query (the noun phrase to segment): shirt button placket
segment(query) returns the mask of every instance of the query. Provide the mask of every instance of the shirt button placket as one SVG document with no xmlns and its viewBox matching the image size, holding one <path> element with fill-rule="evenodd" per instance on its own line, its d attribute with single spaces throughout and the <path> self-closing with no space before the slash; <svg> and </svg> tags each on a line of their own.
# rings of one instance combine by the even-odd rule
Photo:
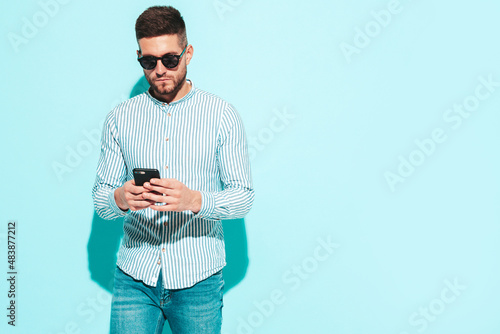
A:
<svg viewBox="0 0 500 334">
<path fill-rule="evenodd" d="M 169 131 L 169 130 L 171 127 L 170 120 L 171 114 L 168 110 L 170 105 L 163 103 L 163 109 L 166 113 L 167 111 L 167 117 L 168 115 L 166 130 L 167 132 L 165 138 L 165 143 L 168 143 L 170 139 L 168 135 Z M 167 163 L 169 160 L 169 151 L 167 147 L 166 152 L 167 152 L 166 161 Z M 165 170 L 168 170 L 169 167 L 166 163 L 165 166 Z"/>
<path fill-rule="evenodd" d="M 166 103 L 162 103 L 163 108 L 162 108 L 164 112 L 166 112 L 168 108 L 168 106 Z M 169 122 L 168 121 L 165 127 L 168 134 L 168 130 L 170 126 Z M 158 263 L 160 266 L 161 262 L 161 252 L 160 255 L 158 259 Z M 168 142 L 168 138 L 169 137 L 165 136 L 165 142 Z M 163 254 L 165 254 L 165 247 L 163 247 L 162 250 Z M 166 159 L 168 162 L 168 150 L 166 150 L 167 154 Z M 168 165 L 165 165 L 165 170 L 167 170 L 168 169 Z M 164 224 L 165 228 L 167 226 L 167 222 L 165 222 Z M 168 113 L 167 114 L 168 116 Z M 163 303 L 163 300 L 162 301 Z"/>
</svg>

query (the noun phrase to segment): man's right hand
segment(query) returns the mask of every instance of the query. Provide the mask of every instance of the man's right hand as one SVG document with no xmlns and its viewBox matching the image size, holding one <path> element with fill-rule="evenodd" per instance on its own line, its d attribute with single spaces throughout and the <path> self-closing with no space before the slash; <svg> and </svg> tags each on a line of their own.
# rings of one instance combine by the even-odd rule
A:
<svg viewBox="0 0 500 334">
<path fill-rule="evenodd" d="M 123 186 L 115 190 L 114 195 L 115 201 L 117 205 L 121 210 L 126 211 L 130 209 L 132 211 L 136 211 L 147 208 L 152 204 L 154 204 L 154 201 L 144 199 L 142 194 L 149 191 L 141 186 L 136 186 L 134 179 L 126 182 Z"/>
</svg>

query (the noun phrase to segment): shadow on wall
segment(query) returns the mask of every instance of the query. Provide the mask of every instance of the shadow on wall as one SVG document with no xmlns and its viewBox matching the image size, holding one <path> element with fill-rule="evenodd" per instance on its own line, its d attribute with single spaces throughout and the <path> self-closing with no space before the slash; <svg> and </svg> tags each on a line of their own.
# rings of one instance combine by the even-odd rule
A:
<svg viewBox="0 0 500 334">
<path fill-rule="evenodd" d="M 112 294 L 114 273 L 116 266 L 117 254 L 123 234 L 123 218 L 110 221 L 103 220 L 94 212 L 91 231 L 87 247 L 89 268 L 91 279 Z M 244 279 L 248 265 L 247 243 L 244 219 L 222 221 L 223 225 L 227 264 L 223 271 L 225 283 L 224 293 L 226 293 Z M 133 88 L 130 97 L 133 97 L 146 91 L 149 87 L 149 85 L 143 76 Z M 163 334 L 170 334 L 171 332 L 168 325 L 165 325 Z"/>
</svg>

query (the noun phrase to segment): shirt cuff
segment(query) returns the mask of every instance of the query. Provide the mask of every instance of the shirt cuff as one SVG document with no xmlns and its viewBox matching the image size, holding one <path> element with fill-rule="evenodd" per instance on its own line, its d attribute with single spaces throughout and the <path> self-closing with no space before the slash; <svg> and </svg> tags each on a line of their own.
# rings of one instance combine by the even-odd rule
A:
<svg viewBox="0 0 500 334">
<path fill-rule="evenodd" d="M 214 212 L 215 208 L 215 199 L 213 194 L 209 192 L 204 191 L 200 191 L 202 199 L 201 207 L 199 213 L 195 214 L 193 218 L 203 218 L 210 219 Z"/>
<path fill-rule="evenodd" d="M 124 216 L 131 210 L 124 211 L 117 206 L 114 196 L 114 191 L 115 190 L 111 191 L 108 197 L 108 203 L 113 212 L 120 217 Z"/>
</svg>

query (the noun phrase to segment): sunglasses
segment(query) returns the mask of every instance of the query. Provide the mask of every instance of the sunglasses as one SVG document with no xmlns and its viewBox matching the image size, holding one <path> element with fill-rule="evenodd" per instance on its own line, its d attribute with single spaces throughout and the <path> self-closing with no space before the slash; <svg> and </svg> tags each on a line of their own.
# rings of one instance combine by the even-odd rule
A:
<svg viewBox="0 0 500 334">
<path fill-rule="evenodd" d="M 165 67 L 171 69 L 176 67 L 179 63 L 180 59 L 186 50 L 187 48 L 187 44 L 186 46 L 180 55 L 165 54 L 161 57 L 157 57 L 149 55 L 138 58 L 139 63 L 144 69 L 149 70 L 154 69 L 157 65 L 157 61 L 160 60 Z"/>
</svg>

